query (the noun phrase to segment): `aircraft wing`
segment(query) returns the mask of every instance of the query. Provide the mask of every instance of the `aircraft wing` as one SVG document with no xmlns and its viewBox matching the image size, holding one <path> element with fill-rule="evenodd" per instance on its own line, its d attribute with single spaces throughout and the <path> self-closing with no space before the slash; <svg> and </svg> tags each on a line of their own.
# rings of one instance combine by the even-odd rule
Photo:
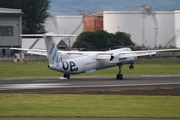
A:
<svg viewBox="0 0 180 120">
<path fill-rule="evenodd" d="M 131 57 L 146 56 L 151 55 L 149 56 L 157 54 L 157 52 L 170 51 L 176 51 L 180 49 L 162 49 L 160 50 L 151 50 L 137 51 L 126 51 L 114 52 L 116 53 L 111 52 L 105 53 L 107 52 L 102 53 L 104 52 L 98 53 L 98 54 L 96 58 L 97 60 L 104 59 L 108 59 L 110 60 L 115 57 L 121 59 Z"/>
<path fill-rule="evenodd" d="M 151 50 L 137 51 L 126 51 L 120 52 L 119 58 L 135 57 L 135 56 L 139 57 L 137 56 L 144 56 L 151 55 L 149 56 L 156 54 L 158 53 L 156 52 L 170 51 L 176 51 L 180 49 L 163 49 L 161 50 Z"/>
<path fill-rule="evenodd" d="M 107 59 L 112 60 L 114 58 L 120 59 L 132 57 L 139 56 L 143 56 L 156 54 L 156 52 L 154 51 L 120 51 L 122 52 L 108 53 L 98 53 L 97 57 L 95 58 L 98 60 L 103 59 Z"/>
</svg>

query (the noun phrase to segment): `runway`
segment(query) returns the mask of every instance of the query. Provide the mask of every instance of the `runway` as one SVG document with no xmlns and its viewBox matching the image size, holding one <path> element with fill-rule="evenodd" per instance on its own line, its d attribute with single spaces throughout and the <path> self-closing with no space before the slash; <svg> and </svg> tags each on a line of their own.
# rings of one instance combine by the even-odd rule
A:
<svg viewBox="0 0 180 120">
<path fill-rule="evenodd" d="M 165 90 L 169 90 L 176 89 L 175 92 L 179 92 L 180 94 L 180 76 L 160 76 L 158 77 L 127 77 L 123 79 L 125 80 L 116 80 L 115 78 L 111 77 L 103 77 L 83 78 L 59 79 L 60 78 L 36 78 L 16 79 L 0 79 L 0 93 L 93 93 L 97 94 L 106 93 L 123 93 L 124 91 L 128 91 L 132 92 L 137 91 L 146 91 L 158 90 L 162 89 Z"/>
</svg>

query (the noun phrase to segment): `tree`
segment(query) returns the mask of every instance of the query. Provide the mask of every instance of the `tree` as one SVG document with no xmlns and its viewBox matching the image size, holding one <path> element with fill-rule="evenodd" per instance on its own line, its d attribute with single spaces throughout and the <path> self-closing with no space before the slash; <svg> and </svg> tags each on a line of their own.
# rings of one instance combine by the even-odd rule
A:
<svg viewBox="0 0 180 120">
<path fill-rule="evenodd" d="M 82 32 L 77 38 L 77 39 L 73 45 L 73 47 L 80 48 L 85 48 L 89 50 L 94 50 L 95 49 L 92 43 L 93 42 L 95 42 L 95 38 L 93 34 L 93 32 Z"/>
<path fill-rule="evenodd" d="M 116 32 L 115 35 L 115 39 L 119 47 L 120 46 L 127 46 L 134 45 L 134 44 L 131 40 L 131 35 L 127 33 L 123 32 Z"/>
<path fill-rule="evenodd" d="M 50 0 L 0 0 L 0 7 L 7 8 L 9 8 L 22 9 L 23 15 L 23 24 L 22 22 L 23 30 L 23 34 L 32 33 L 36 33 L 38 34 L 45 33 L 44 24 L 48 15 L 47 10 L 49 9 L 50 5 Z"/>
<path fill-rule="evenodd" d="M 134 45 L 134 44 L 131 40 L 131 35 L 127 33 L 123 32 L 118 32 L 114 34 L 106 32 L 107 31 L 101 30 L 97 30 L 99 31 L 91 32 L 82 32 L 78 37 L 76 41 L 73 46 L 75 48 L 85 48 L 89 50 L 106 49 L 112 48 L 118 46 L 127 46 Z"/>
</svg>

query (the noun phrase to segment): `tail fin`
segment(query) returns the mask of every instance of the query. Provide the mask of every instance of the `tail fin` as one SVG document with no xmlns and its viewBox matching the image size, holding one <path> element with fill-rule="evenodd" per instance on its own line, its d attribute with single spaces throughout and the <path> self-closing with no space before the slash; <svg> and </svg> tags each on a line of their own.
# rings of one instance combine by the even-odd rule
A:
<svg viewBox="0 0 180 120">
<path fill-rule="evenodd" d="M 49 63 L 50 64 L 55 64 L 58 68 L 60 61 L 61 63 L 61 59 L 59 53 L 58 55 L 58 50 L 56 46 L 56 44 L 53 38 L 54 37 L 75 37 L 76 35 L 61 34 L 47 33 L 43 35 L 45 41 L 47 52 Z"/>
<path fill-rule="evenodd" d="M 44 33 L 44 38 L 47 51 L 47 53 L 49 64 L 59 64 L 61 61 L 60 55 L 58 54 L 58 50 L 56 46 L 56 44 L 53 38 L 54 34 L 52 33 L 46 33 L 45 35 Z"/>
<path fill-rule="evenodd" d="M 76 35 L 61 34 L 48 33 L 44 34 L 24 34 L 19 36 L 26 37 L 31 37 L 29 36 L 34 37 L 32 36 L 36 37 L 34 36 L 39 37 L 44 37 L 45 42 L 47 51 L 48 61 L 49 59 L 49 64 L 55 64 L 58 68 L 60 61 L 61 63 L 61 59 L 59 53 L 58 55 L 58 50 L 56 46 L 56 44 L 53 38 L 54 37 L 76 37 Z"/>
</svg>

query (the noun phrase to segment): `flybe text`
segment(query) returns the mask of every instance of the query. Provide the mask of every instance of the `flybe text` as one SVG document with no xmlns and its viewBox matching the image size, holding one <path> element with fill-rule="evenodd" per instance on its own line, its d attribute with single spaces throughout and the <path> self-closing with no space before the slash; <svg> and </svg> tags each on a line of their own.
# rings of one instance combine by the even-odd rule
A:
<svg viewBox="0 0 180 120">
<path fill-rule="evenodd" d="M 63 68 L 64 70 L 68 70 L 68 68 L 71 72 L 75 71 L 78 71 L 78 67 L 76 67 L 76 65 L 73 61 L 65 62 L 67 61 L 62 61 L 63 63 Z"/>
</svg>

